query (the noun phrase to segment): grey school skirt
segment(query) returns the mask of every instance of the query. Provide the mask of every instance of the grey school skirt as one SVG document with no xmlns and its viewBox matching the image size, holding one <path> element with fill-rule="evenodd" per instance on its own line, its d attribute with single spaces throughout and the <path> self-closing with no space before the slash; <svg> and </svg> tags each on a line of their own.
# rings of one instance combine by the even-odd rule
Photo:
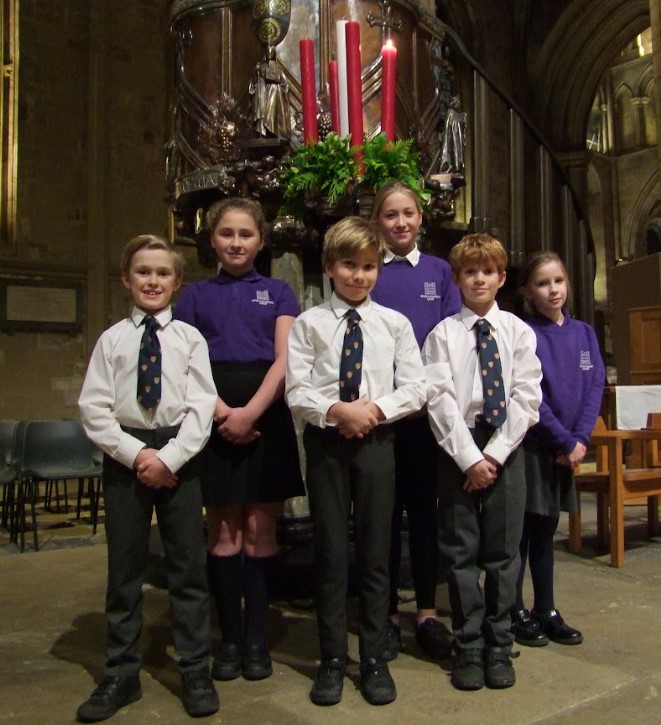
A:
<svg viewBox="0 0 661 725">
<path fill-rule="evenodd" d="M 527 491 L 526 512 L 553 517 L 558 517 L 561 511 L 573 512 L 577 510 L 575 481 L 572 468 L 555 463 L 553 454 L 533 442 L 524 442 L 522 446 L 524 455 Z"/>
<path fill-rule="evenodd" d="M 202 491 L 204 506 L 223 506 L 282 501 L 305 493 L 300 468 L 297 442 L 292 417 L 283 399 L 279 398 L 259 419 L 256 426 L 262 434 L 255 442 L 245 445 L 234 445 L 225 441 L 216 431 L 215 425 L 208 443 L 200 457 Z M 245 406 L 257 390 L 270 366 L 270 362 L 250 363 L 212 363 L 212 372 L 219 396 L 231 407 Z"/>
</svg>

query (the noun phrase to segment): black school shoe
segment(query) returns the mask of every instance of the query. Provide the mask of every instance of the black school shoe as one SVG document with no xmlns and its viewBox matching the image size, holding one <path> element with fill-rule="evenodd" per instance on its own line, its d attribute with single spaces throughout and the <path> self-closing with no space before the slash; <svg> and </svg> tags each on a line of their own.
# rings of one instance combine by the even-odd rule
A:
<svg viewBox="0 0 661 725">
<path fill-rule="evenodd" d="M 449 657 L 452 651 L 452 646 L 441 623 L 433 617 L 429 617 L 416 627 L 416 641 L 426 656 L 435 660 L 440 660 Z"/>
<path fill-rule="evenodd" d="M 533 610 L 530 615 L 535 619 L 551 641 L 561 644 L 570 645 L 577 645 L 583 643 L 583 637 L 581 632 L 568 626 L 564 621 L 560 614 L 557 610 L 553 609 L 548 612 L 541 613 Z"/>
<path fill-rule="evenodd" d="M 88 700 L 79 706 L 76 716 L 79 722 L 89 723 L 106 720 L 116 713 L 120 708 L 141 698 L 142 694 L 139 677 L 137 675 L 128 677 L 118 676 L 105 676 L 100 683 L 94 690 Z"/>
<path fill-rule="evenodd" d="M 345 660 L 338 658 L 331 659 L 322 661 L 318 668 L 312 688 L 310 692 L 310 699 L 314 704 L 322 706 L 329 706 L 334 705 L 340 702 L 342 698 L 343 685 L 345 670 Z"/>
<path fill-rule="evenodd" d="M 273 674 L 271 657 L 266 643 L 245 643 L 243 648 L 241 668 L 244 679 L 253 681 L 265 679 Z"/>
<path fill-rule="evenodd" d="M 223 681 L 231 681 L 242 675 L 242 647 L 241 643 L 235 642 L 228 642 L 222 641 L 220 647 L 218 655 L 214 658 L 211 669 L 211 675 L 214 680 Z"/>
<path fill-rule="evenodd" d="M 383 654 L 383 659 L 386 661 L 393 661 L 398 655 L 401 648 L 401 630 L 400 625 L 388 619 L 386 633 L 386 647 Z"/>
<path fill-rule="evenodd" d="M 182 699 L 183 705 L 188 715 L 192 717 L 203 717 L 211 715 L 215 713 L 219 710 L 219 698 L 207 669 L 197 671 L 187 672 L 182 675 Z"/>
<path fill-rule="evenodd" d="M 515 672 L 510 657 L 510 653 L 509 649 L 498 647 L 487 648 L 486 654 L 485 673 L 485 684 L 492 689 L 502 689 L 510 687 L 514 685 L 516 681 Z"/>
<path fill-rule="evenodd" d="M 539 623 L 531 615 L 527 609 L 522 609 L 512 614 L 512 625 L 511 630 L 514 635 L 516 642 L 522 645 L 533 647 L 545 646 L 549 643 L 549 638 L 542 629 Z"/>
<path fill-rule="evenodd" d="M 485 683 L 485 676 L 484 653 L 483 649 L 465 649 L 460 651 L 454 664 L 451 676 L 451 684 L 457 689 L 467 691 L 472 691 L 481 689 Z"/>
<path fill-rule="evenodd" d="M 383 660 L 379 660 L 371 658 L 361 662 L 360 667 L 360 688 L 364 698 L 369 704 L 376 705 L 384 705 L 396 700 L 396 691 L 395 684 L 390 674 L 387 663 Z"/>
</svg>

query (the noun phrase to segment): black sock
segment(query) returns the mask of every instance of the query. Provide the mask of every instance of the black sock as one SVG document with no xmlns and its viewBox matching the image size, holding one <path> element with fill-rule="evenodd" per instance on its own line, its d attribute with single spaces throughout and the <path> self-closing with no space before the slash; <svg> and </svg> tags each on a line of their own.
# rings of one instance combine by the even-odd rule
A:
<svg viewBox="0 0 661 725">
<path fill-rule="evenodd" d="M 558 518 L 539 515 L 535 515 L 534 525 L 531 527 L 529 547 L 529 553 L 530 567 L 534 591 L 534 607 L 535 611 L 542 613 L 555 609 L 553 580 L 554 572 L 554 546 L 553 537 L 558 524 Z"/>
<path fill-rule="evenodd" d="M 242 590 L 242 554 L 240 553 L 230 556 L 216 556 L 209 553 L 207 559 L 209 578 L 209 587 L 211 595 L 215 601 L 223 640 L 229 642 L 240 642 L 242 638 L 241 596 Z"/>
<path fill-rule="evenodd" d="M 269 606 L 269 595 L 271 587 L 271 580 L 274 573 L 277 556 L 259 557 L 253 557 L 246 555 L 244 559 L 243 572 L 243 590 L 245 601 L 245 641 L 249 644 L 265 644 L 267 640 L 266 634 Z"/>
</svg>

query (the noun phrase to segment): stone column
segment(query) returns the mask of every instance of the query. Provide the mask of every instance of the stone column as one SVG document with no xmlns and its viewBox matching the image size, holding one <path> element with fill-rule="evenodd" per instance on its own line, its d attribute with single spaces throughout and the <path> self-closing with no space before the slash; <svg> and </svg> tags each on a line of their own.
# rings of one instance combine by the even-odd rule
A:
<svg viewBox="0 0 661 725">
<path fill-rule="evenodd" d="M 654 86 L 655 90 L 656 101 L 655 105 L 656 111 L 656 121 L 657 129 L 661 130 L 661 0 L 649 0 L 651 25 L 653 52 L 653 71 L 655 82 Z M 661 143 L 657 143 L 657 150 L 659 157 L 659 166 L 661 169 Z"/>
</svg>

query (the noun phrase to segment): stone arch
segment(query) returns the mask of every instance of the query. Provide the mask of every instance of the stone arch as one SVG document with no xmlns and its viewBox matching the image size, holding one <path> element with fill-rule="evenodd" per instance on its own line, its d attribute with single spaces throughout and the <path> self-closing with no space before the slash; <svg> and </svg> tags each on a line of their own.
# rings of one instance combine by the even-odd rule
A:
<svg viewBox="0 0 661 725">
<path fill-rule="evenodd" d="M 614 106 L 616 121 L 616 148 L 618 153 L 630 151 L 640 147 L 638 113 L 637 109 L 632 102 L 632 98 L 634 94 L 631 88 L 627 84 L 622 84 L 615 90 L 614 97 Z"/>
<path fill-rule="evenodd" d="M 648 146 L 655 146 L 657 143 L 658 133 L 656 119 L 656 110 L 655 81 L 653 75 L 652 63 L 644 75 L 643 80 L 645 84 L 641 95 L 646 99 L 643 108 L 644 134 L 645 134 L 644 143 Z"/>
<path fill-rule="evenodd" d="M 659 202 L 659 173 L 656 169 L 650 176 L 641 190 L 629 216 L 625 223 L 622 242 L 623 246 L 623 256 L 628 259 L 633 259 L 647 255 L 647 243 L 646 232 L 650 220 L 661 215 L 661 202 Z"/>
<path fill-rule="evenodd" d="M 601 0 L 597 3 L 592 0 L 574 0 L 564 12 L 542 46 L 531 71 L 537 93 L 540 120 L 545 124 L 545 131 L 554 147 L 563 150 L 581 149 L 584 145 L 586 126 L 597 87 L 601 78 L 613 60 L 614 54 L 650 25 L 649 0 Z"/>
</svg>

